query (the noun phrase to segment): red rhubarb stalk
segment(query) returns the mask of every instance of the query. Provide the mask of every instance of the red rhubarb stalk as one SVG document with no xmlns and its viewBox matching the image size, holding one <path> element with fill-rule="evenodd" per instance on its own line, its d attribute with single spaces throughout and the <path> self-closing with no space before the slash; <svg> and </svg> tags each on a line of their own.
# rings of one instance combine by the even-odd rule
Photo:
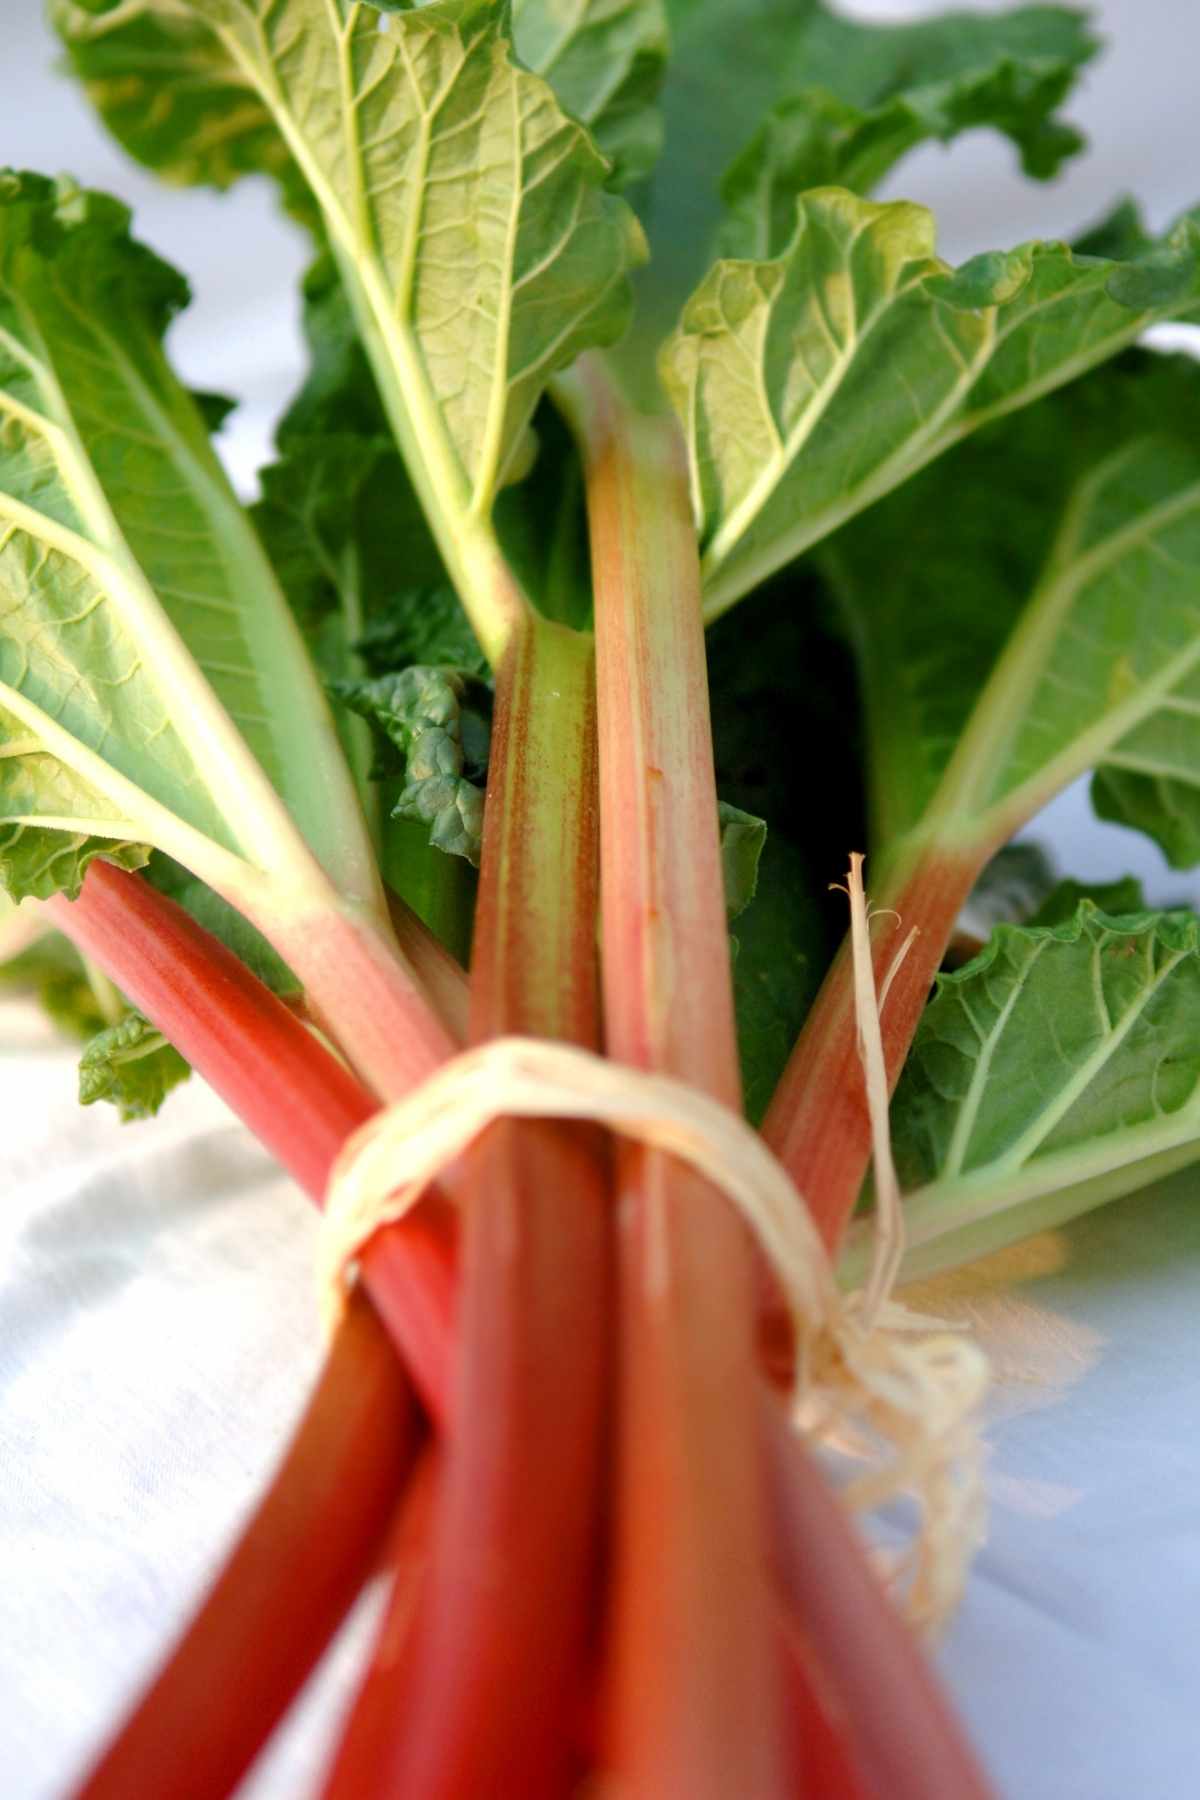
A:
<svg viewBox="0 0 1200 1800">
<path fill-rule="evenodd" d="M 791 1056 L 763 1124 L 763 1136 L 803 1193 L 829 1252 L 835 1255 L 859 1194 L 871 1155 L 871 1132 L 855 1017 L 851 949 L 847 938 L 828 973 Z M 960 911 L 994 845 L 990 844 L 957 854 L 947 850 L 933 850 L 896 874 L 871 895 L 873 911 L 898 915 L 878 917 L 872 936 L 877 991 L 910 930 L 917 932 L 892 981 L 880 1019 L 889 1086 L 894 1087 Z"/>
<path fill-rule="evenodd" d="M 663 1154 L 627 1147 L 618 1151 L 619 1367 L 618 1482 L 611 1618 L 608 1762 L 623 1792 L 663 1800 L 724 1800 L 735 1793 L 767 1798 L 789 1790 L 781 1681 L 766 1561 L 766 1514 L 757 1449 L 752 1249 L 744 1228 L 720 1192 Z M 586 361 L 564 394 L 584 451 L 596 602 L 606 1045 L 613 1057 L 637 1068 L 676 1075 L 736 1109 L 740 1101 L 696 547 L 682 446 L 675 423 L 631 416 Z"/>
<path fill-rule="evenodd" d="M 843 1720 L 868 1793 L 887 1800 L 990 1800 L 991 1790 L 928 1663 L 866 1561 L 852 1525 L 775 1399 L 768 1399 L 762 1409 L 768 1487 L 774 1516 L 775 1576 L 804 1644 L 811 1645 L 820 1660 L 821 1682 L 828 1713 Z"/>
<path fill-rule="evenodd" d="M 153 1795 L 156 1800 L 213 1800 L 232 1792 L 305 1682 L 377 1561 L 422 1436 L 418 1412 L 396 1353 L 368 1301 L 352 1299 L 331 1347 L 324 1370 L 277 1474 L 191 1624 L 117 1736 L 77 1792 L 78 1800 L 129 1800 L 130 1795 Z"/>
<path fill-rule="evenodd" d="M 383 1794 L 433 1800 L 562 1794 L 573 1762 L 574 1702 L 584 1654 L 600 1511 L 601 1442 L 607 1369 L 609 1258 L 606 1185 L 589 1138 L 577 1130 L 504 1122 L 489 1130 L 454 1179 L 464 1207 L 462 1287 L 453 1413 L 464 1425 L 448 1439 L 429 1559 L 416 1616 L 403 1639 L 385 1619 L 371 1676 L 348 1727 L 325 1792 L 342 1800 L 367 1800 Z M 590 642 L 557 626 L 530 620 L 517 634 L 500 668 L 472 975 L 471 1041 L 510 1031 L 596 1045 L 594 711 Z"/>
<path fill-rule="evenodd" d="M 440 1019 L 457 1044 L 463 1043 L 467 1037 L 469 1014 L 469 991 L 466 971 L 456 958 L 403 899 L 389 891 L 387 896 L 390 918 L 398 943 Z"/>
<path fill-rule="evenodd" d="M 319 1204 L 333 1163 L 348 1135 L 377 1109 L 375 1099 L 299 1019 L 217 940 L 177 905 L 137 876 L 95 860 L 74 903 L 57 897 L 46 904 L 55 922 L 154 1023 Z M 407 1219 L 377 1235 L 363 1257 L 363 1274 L 371 1296 L 405 1357 L 424 1401 L 437 1419 L 445 1416 L 454 1302 L 453 1219 L 437 1201 L 427 1201 Z"/>
</svg>

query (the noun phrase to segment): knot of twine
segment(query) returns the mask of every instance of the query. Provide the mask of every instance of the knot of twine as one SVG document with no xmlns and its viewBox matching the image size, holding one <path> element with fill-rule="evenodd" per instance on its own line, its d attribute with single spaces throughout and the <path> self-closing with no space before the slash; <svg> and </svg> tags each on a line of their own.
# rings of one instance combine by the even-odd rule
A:
<svg viewBox="0 0 1200 1800">
<path fill-rule="evenodd" d="M 969 1338 L 908 1311 L 889 1297 L 897 1263 L 897 1206 L 880 1204 L 876 1263 L 863 1291 L 843 1295 L 824 1245 L 797 1187 L 757 1133 L 734 1111 L 679 1080 L 631 1069 L 580 1049 L 533 1039 L 505 1036 L 452 1058 L 410 1095 L 382 1110 L 348 1139 L 332 1171 L 318 1246 L 318 1276 L 325 1327 L 337 1326 L 361 1249 L 378 1229 L 405 1216 L 444 1169 L 496 1120 L 513 1117 L 591 1121 L 688 1164 L 728 1197 L 749 1226 L 779 1283 L 793 1322 L 796 1351 L 792 1404 L 797 1427 L 866 1464 L 839 1492 L 852 1513 L 876 1512 L 906 1494 L 916 1499 L 919 1519 L 908 1543 L 885 1570 L 893 1591 L 914 1625 L 933 1630 L 949 1616 L 961 1595 L 969 1560 L 983 1532 L 982 1452 L 975 1418 L 989 1379 L 986 1359 Z M 863 978 L 860 951 L 869 918 L 861 888 L 860 859 L 854 859 L 850 880 L 859 1029 L 879 1162 L 878 1077 L 883 1052 L 868 1039 L 880 1029 L 872 978 Z"/>
</svg>

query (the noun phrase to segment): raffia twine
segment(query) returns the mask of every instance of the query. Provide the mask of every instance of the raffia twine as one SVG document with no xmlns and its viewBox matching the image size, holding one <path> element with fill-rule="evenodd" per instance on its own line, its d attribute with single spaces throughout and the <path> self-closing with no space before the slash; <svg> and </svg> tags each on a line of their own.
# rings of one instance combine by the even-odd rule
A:
<svg viewBox="0 0 1200 1800">
<path fill-rule="evenodd" d="M 332 1171 L 318 1244 L 317 1271 L 323 1321 L 331 1332 L 342 1314 L 363 1248 L 376 1231 L 408 1213 L 441 1173 L 495 1121 L 513 1117 L 591 1121 L 692 1166 L 739 1210 L 773 1269 L 790 1311 L 797 1343 L 792 1415 L 805 1434 L 853 1456 L 859 1469 L 838 1491 L 853 1514 L 874 1514 L 906 1496 L 916 1501 L 917 1520 L 904 1549 L 886 1560 L 884 1574 L 910 1620 L 922 1630 L 935 1631 L 955 1609 L 985 1521 L 978 1414 L 988 1381 L 987 1359 L 963 1333 L 907 1311 L 890 1297 L 903 1233 L 898 1193 L 889 1186 L 884 1085 L 882 1138 L 879 1123 L 882 1052 L 873 980 L 864 981 L 861 964 L 869 921 L 857 858 L 850 875 L 860 1046 L 875 1130 L 878 1239 L 873 1267 L 863 1290 L 845 1296 L 808 1210 L 787 1173 L 754 1130 L 735 1112 L 679 1080 L 630 1069 L 576 1048 L 520 1037 L 503 1037 L 454 1057 L 410 1095 L 382 1110 L 349 1138 Z"/>
</svg>

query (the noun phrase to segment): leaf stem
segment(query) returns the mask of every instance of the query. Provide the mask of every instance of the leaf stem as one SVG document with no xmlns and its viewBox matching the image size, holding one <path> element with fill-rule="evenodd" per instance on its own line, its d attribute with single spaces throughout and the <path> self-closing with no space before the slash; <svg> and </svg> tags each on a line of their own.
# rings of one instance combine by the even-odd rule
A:
<svg viewBox="0 0 1200 1800">
<path fill-rule="evenodd" d="M 756 1446 L 752 1251 L 744 1230 L 722 1195 L 664 1155 L 626 1148 L 617 1152 L 620 1296 L 619 1440 L 611 1633 L 610 1754 L 617 1780 L 633 1792 L 692 1799 L 788 1792 L 781 1684 L 764 1547 L 767 1515 Z M 696 546 L 682 443 L 672 420 L 635 416 L 620 402 L 597 360 L 586 357 L 560 391 L 584 456 L 596 600 L 606 1047 L 621 1062 L 681 1077 L 736 1108 L 740 1102 Z"/>
<path fill-rule="evenodd" d="M 466 1425 L 449 1440 L 422 1594 L 414 1621 L 385 1619 L 368 1682 L 349 1724 L 325 1793 L 343 1800 L 410 1792 L 428 1800 L 475 1800 L 483 1794 L 558 1795 L 574 1762 L 574 1702 L 580 1681 L 598 1536 L 608 1341 L 609 1255 L 607 1194 L 591 1134 L 548 1125 L 505 1122 L 492 1128 L 464 1161 L 459 1191 L 464 1209 L 462 1293 L 452 1413 Z M 472 980 L 471 1040 L 514 1030 L 595 1046 L 599 1030 L 595 974 L 594 700 L 590 641 L 532 618 L 516 636 L 499 671 Z"/>
<path fill-rule="evenodd" d="M 98 860 L 90 866 L 78 901 L 47 901 L 46 913 L 167 1037 L 319 1204 L 333 1163 L 348 1135 L 374 1111 L 376 1102 L 361 1084 L 246 967 L 181 908 L 137 877 Z M 454 1301 L 450 1225 L 436 1204 L 422 1206 L 409 1220 L 376 1235 L 364 1253 L 363 1268 L 368 1287 L 435 1418 L 445 1417 Z"/>
<path fill-rule="evenodd" d="M 432 1005 L 411 966 L 401 952 L 387 920 L 332 893 L 300 891 L 284 905 L 241 907 L 299 978 L 314 1016 L 367 1084 L 383 1099 L 398 1098 L 434 1071 L 457 1047 L 452 1032 Z"/>
<path fill-rule="evenodd" d="M 871 1129 L 857 1039 L 852 954 L 847 937 L 829 971 L 790 1058 L 763 1123 L 763 1136 L 804 1196 L 831 1254 L 836 1252 L 858 1197 L 871 1155 Z M 917 935 L 891 982 L 880 1020 L 888 1086 L 893 1089 L 957 917 L 993 846 L 990 842 L 958 851 L 928 845 L 886 877 L 872 910 L 899 914 L 883 920 L 873 939 L 876 986 L 879 990 L 906 935 L 915 928 Z"/>
<path fill-rule="evenodd" d="M 775 1524 L 776 1576 L 795 1617 L 804 1622 L 820 1655 L 827 1690 L 852 1728 L 854 1757 L 868 1792 L 892 1800 L 988 1800 L 991 1792 L 927 1660 L 887 1598 L 854 1536 L 853 1528 L 777 1402 L 771 1401 L 762 1410 L 764 1457 Z"/>
</svg>

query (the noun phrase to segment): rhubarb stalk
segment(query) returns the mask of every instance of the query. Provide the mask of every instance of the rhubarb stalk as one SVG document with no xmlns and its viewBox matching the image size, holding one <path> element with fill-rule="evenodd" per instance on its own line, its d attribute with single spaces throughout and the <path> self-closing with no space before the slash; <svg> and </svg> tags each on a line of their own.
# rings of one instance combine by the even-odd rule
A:
<svg viewBox="0 0 1200 1800">
<path fill-rule="evenodd" d="M 765 1555 L 766 1515 L 757 1445 L 752 1246 L 727 1200 L 705 1181 L 662 1153 L 627 1147 L 617 1157 L 620 1344 L 618 1462 L 606 1758 L 630 1794 L 689 1800 L 788 1792 L 786 1735 Z M 561 389 L 584 452 L 596 602 L 606 1048 L 622 1063 L 683 1078 L 733 1108 L 740 1102 L 696 546 L 682 444 L 673 421 L 634 417 L 619 404 L 597 367 L 585 367 Z"/>
<path fill-rule="evenodd" d="M 789 1060 L 763 1124 L 763 1136 L 805 1196 L 828 1250 L 836 1254 L 861 1188 L 871 1155 L 871 1132 L 856 1024 L 851 947 L 847 938 L 830 969 Z M 959 912 L 994 846 L 990 843 L 967 850 L 932 849 L 894 872 L 872 896 L 872 912 L 880 916 L 872 937 L 876 988 L 880 993 L 907 934 L 917 932 L 889 985 L 880 1018 L 889 1089 L 894 1088 Z"/>
<path fill-rule="evenodd" d="M 54 921 L 167 1037 L 319 1204 L 333 1164 L 348 1135 L 375 1111 L 375 1099 L 276 996 L 184 910 L 136 876 L 98 860 L 90 866 L 78 901 L 55 898 L 46 904 Z M 432 1197 L 407 1219 L 377 1235 L 363 1253 L 363 1275 L 375 1303 L 403 1353 L 424 1400 L 436 1419 L 445 1417 L 454 1301 L 453 1221 Z"/>
<path fill-rule="evenodd" d="M 505 1121 L 491 1128 L 449 1183 L 464 1203 L 462 1289 L 453 1415 L 465 1425 L 448 1439 L 423 1593 L 407 1633 L 385 1619 L 370 1672 L 325 1791 L 341 1800 L 403 1794 L 427 1800 L 477 1800 L 484 1795 L 521 1795 L 524 1800 L 561 1793 L 575 1755 L 572 1737 L 586 1638 L 600 1508 L 609 1275 L 607 1195 L 593 1143 L 577 1129 Z M 596 886 L 592 656 L 589 640 L 544 621 L 531 621 L 516 634 L 499 672 L 472 977 L 471 1041 L 511 1031 L 595 1046 L 598 1036 L 595 961 Z"/>
</svg>

